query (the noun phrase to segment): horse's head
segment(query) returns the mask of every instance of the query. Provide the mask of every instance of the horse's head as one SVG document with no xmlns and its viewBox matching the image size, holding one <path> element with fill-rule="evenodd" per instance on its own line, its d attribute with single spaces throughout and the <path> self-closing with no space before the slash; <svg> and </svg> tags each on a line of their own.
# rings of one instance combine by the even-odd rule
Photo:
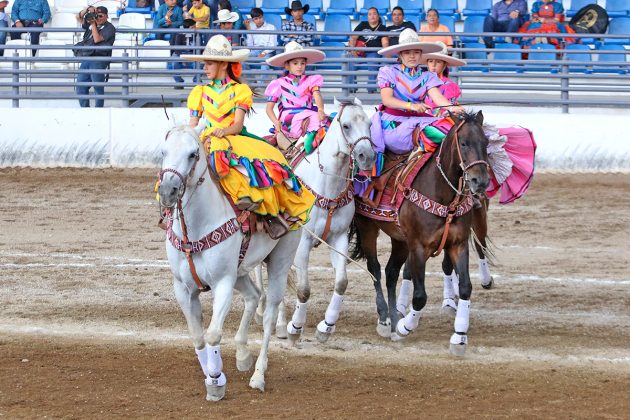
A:
<svg viewBox="0 0 630 420">
<path fill-rule="evenodd" d="M 473 194 L 481 193 L 485 191 L 489 182 L 488 165 L 488 157 L 487 152 L 488 140 L 484 133 L 483 126 L 483 113 L 480 111 L 476 113 L 466 113 L 455 119 L 455 129 L 454 140 L 456 142 L 461 168 L 464 172 L 464 178 L 468 183 L 470 189 Z"/>
<path fill-rule="evenodd" d="M 189 178 L 192 174 L 198 161 L 203 154 L 199 140 L 198 135 L 203 127 L 202 122 L 195 130 L 185 125 L 180 125 L 169 130 L 161 147 L 162 161 L 160 176 L 160 184 L 158 190 L 161 206 L 173 208 L 179 199 L 183 196 Z"/>
<path fill-rule="evenodd" d="M 364 111 L 361 103 L 357 98 L 352 102 L 340 102 L 335 98 L 334 102 L 338 109 L 338 113 L 335 119 L 339 124 L 340 133 L 343 140 L 339 142 L 340 152 L 347 155 L 351 155 L 361 170 L 371 170 L 376 160 L 376 154 L 372 148 L 370 127 L 372 123 Z"/>
</svg>

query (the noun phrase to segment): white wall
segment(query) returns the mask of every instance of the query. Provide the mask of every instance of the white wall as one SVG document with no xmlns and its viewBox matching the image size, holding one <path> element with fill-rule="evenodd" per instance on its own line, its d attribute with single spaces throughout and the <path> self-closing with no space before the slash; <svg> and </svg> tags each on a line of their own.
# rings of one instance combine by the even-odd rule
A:
<svg viewBox="0 0 630 420">
<path fill-rule="evenodd" d="M 158 161 L 156 150 L 175 119 L 181 123 L 187 121 L 187 110 L 182 108 L 168 110 L 171 120 L 167 120 L 163 109 L 125 109 L 121 108 L 81 109 L 40 108 L 36 109 L 10 109 L 3 109 L 3 117 L 0 121 L 0 167 L 17 166 L 49 167 L 54 166 L 99 167 L 154 167 Z M 538 144 L 537 163 L 539 169 L 574 171 L 630 171 L 630 132 L 625 128 L 629 113 L 619 111 L 613 114 L 599 113 L 560 114 L 557 110 L 492 108 L 484 108 L 485 121 L 499 125 L 521 125 L 532 130 Z M 260 135 L 268 134 L 270 125 L 264 111 L 264 105 L 258 103 L 255 108 L 256 113 L 245 123 L 251 132 Z M 374 106 L 364 106 L 369 116 L 374 112 Z M 332 104 L 326 111 L 334 111 Z"/>
</svg>

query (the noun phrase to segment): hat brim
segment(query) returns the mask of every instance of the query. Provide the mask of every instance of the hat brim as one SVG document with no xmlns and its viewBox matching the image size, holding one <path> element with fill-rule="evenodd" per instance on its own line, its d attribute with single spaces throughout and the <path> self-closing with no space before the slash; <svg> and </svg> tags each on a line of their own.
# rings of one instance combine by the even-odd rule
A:
<svg viewBox="0 0 630 420">
<path fill-rule="evenodd" d="M 426 64 L 429 59 L 433 59 L 440 60 L 446 62 L 447 66 L 452 67 L 460 67 L 466 65 L 467 63 L 466 61 L 450 56 L 439 53 L 427 53 L 429 54 L 424 54 L 420 60 L 422 64 Z"/>
<path fill-rule="evenodd" d="M 437 52 L 442 50 L 442 47 L 435 43 L 429 42 L 416 42 L 410 43 L 400 44 L 384 48 L 378 51 L 378 54 L 382 55 L 386 57 L 391 57 L 403 51 L 410 50 L 421 50 L 422 54 L 433 53 Z"/>
<path fill-rule="evenodd" d="M 230 16 L 229 18 L 224 20 L 218 19 L 213 21 L 213 23 L 233 23 L 237 21 L 238 21 L 239 17 L 237 13 L 235 12 L 230 12 Z"/>
<path fill-rule="evenodd" d="M 248 49 L 240 49 L 232 51 L 232 56 L 205 55 L 181 55 L 180 58 L 185 60 L 194 61 L 201 61 L 199 62 L 210 61 L 241 62 L 247 60 L 251 51 Z"/>
<path fill-rule="evenodd" d="M 285 14 L 290 15 L 292 10 L 303 10 L 304 13 L 307 13 L 310 8 L 311 7 L 307 4 L 300 9 L 292 9 L 288 7 L 285 7 Z"/>
<path fill-rule="evenodd" d="M 300 50 L 289 52 L 279 54 L 269 58 L 265 61 L 270 65 L 276 67 L 283 67 L 286 62 L 293 59 L 298 58 L 306 58 L 306 64 L 314 64 L 323 61 L 326 57 L 325 53 L 321 51 L 313 49 L 303 49 Z"/>
</svg>

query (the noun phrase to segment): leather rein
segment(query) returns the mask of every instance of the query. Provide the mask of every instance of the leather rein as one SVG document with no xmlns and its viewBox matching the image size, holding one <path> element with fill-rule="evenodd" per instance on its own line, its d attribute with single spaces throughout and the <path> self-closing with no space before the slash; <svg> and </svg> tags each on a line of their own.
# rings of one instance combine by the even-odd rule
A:
<svg viewBox="0 0 630 420">
<path fill-rule="evenodd" d="M 456 188 L 447 177 L 441 166 L 441 157 L 444 141 L 440 144 L 438 154 L 436 157 L 436 165 L 442 176 L 451 189 L 455 191 L 455 196 L 448 206 L 444 206 L 430 199 L 411 187 L 404 191 L 405 198 L 424 210 L 435 215 L 446 219 L 445 226 L 438 249 L 431 254 L 431 257 L 437 257 L 443 250 L 447 240 L 450 226 L 456 217 L 460 217 L 472 210 L 473 206 L 472 195 L 468 187 L 468 170 L 474 166 L 482 164 L 489 168 L 489 164 L 484 160 L 476 160 L 466 165 L 461 152 L 459 141 L 458 133 L 465 121 L 461 121 L 455 129 L 454 135 L 452 140 L 455 144 L 460 167 L 462 171 L 462 175 L 458 178 L 458 187 Z"/>
</svg>

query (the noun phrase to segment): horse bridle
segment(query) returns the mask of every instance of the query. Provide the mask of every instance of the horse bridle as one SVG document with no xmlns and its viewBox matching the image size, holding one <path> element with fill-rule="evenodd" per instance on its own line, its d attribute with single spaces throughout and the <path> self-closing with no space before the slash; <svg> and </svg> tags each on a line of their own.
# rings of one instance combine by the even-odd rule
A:
<svg viewBox="0 0 630 420">
<path fill-rule="evenodd" d="M 464 195 L 466 187 L 468 184 L 468 170 L 477 165 L 483 164 L 489 169 L 489 164 L 484 160 L 476 160 L 466 165 L 462 155 L 461 148 L 459 142 L 458 133 L 465 121 L 461 120 L 455 129 L 452 141 L 455 143 L 457 153 L 459 160 L 459 166 L 462 170 L 462 175 L 459 179 L 458 184 L 459 184 L 458 189 L 453 185 L 446 175 L 441 165 L 441 159 L 442 147 L 445 141 L 440 144 L 438 154 L 436 158 L 436 165 L 441 174 L 451 189 L 459 196 Z"/>
</svg>

